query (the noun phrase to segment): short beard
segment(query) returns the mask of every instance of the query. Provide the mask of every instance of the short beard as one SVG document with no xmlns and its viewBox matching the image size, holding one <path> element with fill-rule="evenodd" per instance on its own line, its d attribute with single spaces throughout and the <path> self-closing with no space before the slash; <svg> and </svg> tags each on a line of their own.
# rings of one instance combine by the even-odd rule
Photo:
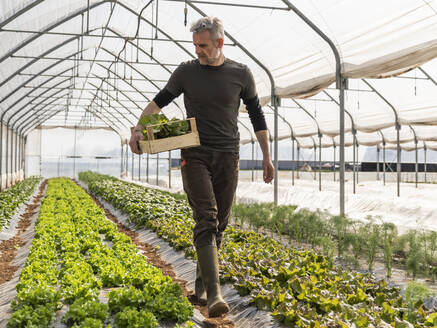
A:
<svg viewBox="0 0 437 328">
<path fill-rule="evenodd" d="M 208 65 L 211 65 L 217 62 L 217 61 L 220 57 L 220 53 L 221 54 L 219 50 L 218 49 L 217 54 L 215 57 L 207 57 L 206 60 Z"/>
</svg>

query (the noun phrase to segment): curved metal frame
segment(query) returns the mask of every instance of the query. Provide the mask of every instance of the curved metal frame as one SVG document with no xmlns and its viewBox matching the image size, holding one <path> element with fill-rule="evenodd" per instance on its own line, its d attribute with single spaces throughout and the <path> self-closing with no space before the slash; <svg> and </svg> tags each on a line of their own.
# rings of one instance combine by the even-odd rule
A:
<svg viewBox="0 0 437 328">
<path fill-rule="evenodd" d="M 344 90 L 347 85 L 347 79 L 342 76 L 341 69 L 341 61 L 339 53 L 334 43 L 313 23 L 301 12 L 287 0 L 282 0 L 293 11 L 312 29 L 324 40 L 326 41 L 333 52 L 335 58 L 336 64 L 336 88 L 340 90 L 339 101 L 340 99 L 340 198 L 339 203 L 340 211 L 340 215 L 344 215 L 345 211 L 345 201 L 344 176 L 345 172 L 344 157 L 344 107 Z"/>
<path fill-rule="evenodd" d="M 401 169 L 401 153 L 399 136 L 399 132 L 401 128 L 397 111 L 396 110 L 392 104 L 384 97 L 365 79 L 360 79 L 367 85 L 391 108 L 395 116 L 395 126 L 397 133 L 397 195 L 399 198 L 400 194 L 400 189 Z"/>
<path fill-rule="evenodd" d="M 322 135 L 319 124 L 316 118 L 301 104 L 294 99 L 292 99 L 294 103 L 300 107 L 315 123 L 317 127 L 317 135 L 319 139 L 319 191 L 321 191 L 321 147 L 321 139 L 323 135 Z M 316 157 L 316 149 L 317 147 L 315 143 L 314 145 L 315 159 Z M 316 162 L 316 158 L 314 164 L 314 166 Z M 316 170 L 315 172 L 315 178 L 316 176 Z"/>
<path fill-rule="evenodd" d="M 282 119 L 284 123 L 285 123 L 289 126 L 290 130 L 290 134 L 292 142 L 292 183 L 293 187 L 295 183 L 294 168 L 294 144 L 295 140 L 298 146 L 299 146 L 299 141 L 295 138 L 293 129 L 290 123 L 280 114 L 279 115 L 279 110 L 277 114 L 278 116 L 278 117 Z M 273 109 L 270 105 L 266 106 L 273 110 Z"/>
</svg>

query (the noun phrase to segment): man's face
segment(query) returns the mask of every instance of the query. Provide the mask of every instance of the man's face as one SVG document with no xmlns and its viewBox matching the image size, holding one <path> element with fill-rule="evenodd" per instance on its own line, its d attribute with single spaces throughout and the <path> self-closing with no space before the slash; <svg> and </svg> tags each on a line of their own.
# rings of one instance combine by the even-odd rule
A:
<svg viewBox="0 0 437 328">
<path fill-rule="evenodd" d="M 223 39 L 214 40 L 216 41 L 211 40 L 210 31 L 204 31 L 199 33 L 193 33 L 193 43 L 195 47 L 196 55 L 198 56 L 199 62 L 203 65 L 210 65 L 215 64 L 220 57 L 220 51 L 223 43 Z"/>
</svg>

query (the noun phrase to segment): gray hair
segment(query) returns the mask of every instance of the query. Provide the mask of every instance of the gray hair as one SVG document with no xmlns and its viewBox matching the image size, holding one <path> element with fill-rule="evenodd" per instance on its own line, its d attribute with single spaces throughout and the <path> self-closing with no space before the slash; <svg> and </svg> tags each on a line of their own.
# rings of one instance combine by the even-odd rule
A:
<svg viewBox="0 0 437 328">
<path fill-rule="evenodd" d="M 211 36 L 211 40 L 216 40 L 220 38 L 224 38 L 224 29 L 222 21 L 219 18 L 215 17 L 204 17 L 192 23 L 190 30 L 190 32 L 199 33 L 205 31 L 209 31 Z"/>
</svg>

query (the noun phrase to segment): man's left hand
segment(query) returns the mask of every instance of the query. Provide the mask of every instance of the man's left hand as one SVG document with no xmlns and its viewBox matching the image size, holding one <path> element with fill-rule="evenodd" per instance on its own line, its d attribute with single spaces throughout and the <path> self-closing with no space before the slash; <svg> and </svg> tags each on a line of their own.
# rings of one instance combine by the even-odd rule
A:
<svg viewBox="0 0 437 328">
<path fill-rule="evenodd" d="M 262 163 L 263 169 L 263 179 L 265 183 L 269 183 L 273 180 L 274 176 L 274 168 L 272 162 L 270 158 L 266 158 L 268 159 L 263 159 Z"/>
</svg>

